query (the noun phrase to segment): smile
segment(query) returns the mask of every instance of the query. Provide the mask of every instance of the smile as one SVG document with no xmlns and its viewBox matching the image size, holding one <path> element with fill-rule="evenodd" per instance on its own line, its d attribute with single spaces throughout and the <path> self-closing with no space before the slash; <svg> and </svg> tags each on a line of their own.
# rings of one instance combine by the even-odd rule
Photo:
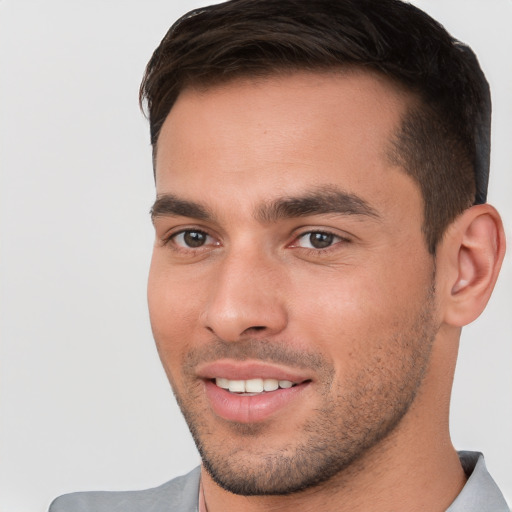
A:
<svg viewBox="0 0 512 512">
<path fill-rule="evenodd" d="M 222 377 L 218 377 L 213 380 L 217 386 L 232 393 L 242 394 L 244 396 L 254 396 L 262 393 L 275 391 L 279 389 L 288 389 L 298 384 L 288 380 L 280 380 L 272 378 L 253 378 L 245 380 L 232 380 Z"/>
<path fill-rule="evenodd" d="M 298 399 L 310 388 L 311 380 L 296 382 L 286 380 L 267 378 L 254 378 L 243 380 L 238 379 L 214 378 L 205 381 L 205 392 L 210 406 L 216 416 L 230 422 L 247 423 L 260 422 L 290 410 L 291 407 L 298 407 L 305 402 Z"/>
<path fill-rule="evenodd" d="M 238 423 L 245 423 L 262 422 L 273 417 L 277 418 L 295 408 L 299 409 L 303 406 L 305 393 L 310 393 L 313 386 L 314 376 L 310 370 L 293 368 L 278 364 L 250 359 L 242 361 L 226 359 L 222 359 L 205 363 L 196 368 L 196 377 L 203 382 L 206 401 L 214 415 L 220 419 Z"/>
</svg>

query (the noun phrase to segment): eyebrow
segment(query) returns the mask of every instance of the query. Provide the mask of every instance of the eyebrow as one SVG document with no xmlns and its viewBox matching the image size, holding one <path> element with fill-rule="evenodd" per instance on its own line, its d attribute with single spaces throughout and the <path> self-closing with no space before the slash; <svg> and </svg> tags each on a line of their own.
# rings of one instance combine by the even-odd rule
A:
<svg viewBox="0 0 512 512">
<path fill-rule="evenodd" d="M 180 216 L 194 218 L 201 220 L 209 220 L 213 218 L 213 216 L 209 210 L 203 206 L 197 203 L 179 198 L 172 194 L 167 194 L 158 196 L 150 211 L 151 218 L 153 221 L 156 217 L 167 216 Z"/>
<path fill-rule="evenodd" d="M 293 196 L 281 198 L 264 203 L 256 208 L 256 218 L 263 223 L 272 223 L 282 219 L 303 217 L 312 215 L 329 214 L 364 216 L 379 219 L 380 217 L 377 211 L 368 204 L 365 200 L 354 194 L 346 192 L 334 186 L 325 186 L 300 196 Z M 172 194 L 166 194 L 158 196 L 150 211 L 152 219 L 163 216 L 182 216 L 206 221 L 215 219 L 213 213 L 207 208 L 199 203 L 179 198 Z"/>
<path fill-rule="evenodd" d="M 274 222 L 280 219 L 302 217 L 313 215 L 326 214 L 351 215 L 370 217 L 380 219 L 378 212 L 368 204 L 365 200 L 354 194 L 346 192 L 334 186 L 324 186 L 305 195 L 294 197 L 287 197 L 268 202 L 260 206 L 257 211 L 257 216 L 260 221 L 268 223 Z"/>
</svg>

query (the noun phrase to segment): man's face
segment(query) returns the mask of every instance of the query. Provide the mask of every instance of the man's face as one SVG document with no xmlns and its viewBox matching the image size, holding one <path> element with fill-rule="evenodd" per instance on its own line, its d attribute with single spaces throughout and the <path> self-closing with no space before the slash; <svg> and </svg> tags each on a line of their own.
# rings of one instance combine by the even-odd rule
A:
<svg viewBox="0 0 512 512">
<path fill-rule="evenodd" d="M 385 80 L 374 75 L 354 72 L 347 74 L 295 74 L 256 81 L 241 80 L 202 91 L 189 89 L 182 93 L 166 120 L 159 139 L 156 164 L 158 199 L 153 210 L 156 236 L 148 290 L 152 326 L 159 353 L 176 396 L 203 457 L 203 463 L 216 482 L 232 492 L 243 494 L 278 494 L 300 490 L 326 480 L 358 460 L 390 432 L 396 431 L 420 390 L 436 329 L 433 283 L 434 266 L 421 231 L 423 207 L 419 189 L 403 171 L 391 165 L 386 155 L 408 101 Z"/>
</svg>

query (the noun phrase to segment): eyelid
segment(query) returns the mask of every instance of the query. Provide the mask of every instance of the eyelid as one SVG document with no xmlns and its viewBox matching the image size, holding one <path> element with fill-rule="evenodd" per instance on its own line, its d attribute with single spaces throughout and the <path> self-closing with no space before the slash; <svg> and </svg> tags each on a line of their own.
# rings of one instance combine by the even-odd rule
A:
<svg viewBox="0 0 512 512">
<path fill-rule="evenodd" d="M 325 251 L 331 250 L 341 243 L 350 243 L 353 241 L 349 235 L 344 235 L 335 231 L 335 230 L 323 228 L 316 228 L 311 228 L 302 229 L 299 233 L 297 233 L 294 237 L 291 243 L 287 247 L 302 249 L 312 251 L 317 253 Z M 305 247 L 298 244 L 299 240 L 306 236 L 310 235 L 315 233 L 318 233 L 332 236 L 334 239 L 333 243 L 327 247 L 323 248 Z"/>
<path fill-rule="evenodd" d="M 178 228 L 174 228 L 166 232 L 161 238 L 163 245 L 167 245 L 177 251 L 185 251 L 189 252 L 205 250 L 209 248 L 222 245 L 219 240 L 206 229 L 192 226 L 187 226 L 185 227 L 181 226 Z M 197 247 L 191 247 L 184 244 L 180 244 L 176 242 L 177 236 L 184 235 L 188 232 L 193 232 L 205 234 L 207 240 L 204 245 Z M 214 244 L 210 242 L 214 240 Z"/>
<path fill-rule="evenodd" d="M 201 226 L 185 226 L 181 225 L 168 230 L 159 238 L 164 246 L 168 245 L 174 250 L 178 252 L 183 251 L 188 253 L 208 250 L 223 245 L 216 234 L 212 234 L 210 230 Z M 348 234 L 339 232 L 335 229 L 320 227 L 303 227 L 294 234 L 291 242 L 287 244 L 287 247 L 301 249 L 315 253 L 319 253 L 331 250 L 341 244 L 347 244 L 353 242 L 353 237 Z M 309 247 L 305 247 L 299 244 L 300 239 L 315 233 L 319 233 L 332 236 L 334 240 L 331 245 L 324 248 Z M 193 247 L 175 242 L 178 236 L 183 235 L 188 232 L 195 232 L 204 234 L 207 238 L 205 244 L 197 247 Z"/>
</svg>

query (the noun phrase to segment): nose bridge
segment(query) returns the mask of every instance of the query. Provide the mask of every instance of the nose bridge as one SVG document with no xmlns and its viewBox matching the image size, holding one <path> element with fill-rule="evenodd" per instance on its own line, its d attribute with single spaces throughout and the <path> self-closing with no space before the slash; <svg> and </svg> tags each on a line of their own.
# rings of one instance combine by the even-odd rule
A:
<svg viewBox="0 0 512 512">
<path fill-rule="evenodd" d="M 263 251 L 252 248 L 242 248 L 238 250 L 232 250 L 225 256 L 217 269 L 218 273 L 213 278 L 212 289 L 204 315 L 204 326 L 225 341 L 235 341 L 246 336 L 268 336 L 281 331 L 286 325 L 287 317 L 280 286 L 283 275 L 280 271 L 278 262 Z"/>
</svg>

